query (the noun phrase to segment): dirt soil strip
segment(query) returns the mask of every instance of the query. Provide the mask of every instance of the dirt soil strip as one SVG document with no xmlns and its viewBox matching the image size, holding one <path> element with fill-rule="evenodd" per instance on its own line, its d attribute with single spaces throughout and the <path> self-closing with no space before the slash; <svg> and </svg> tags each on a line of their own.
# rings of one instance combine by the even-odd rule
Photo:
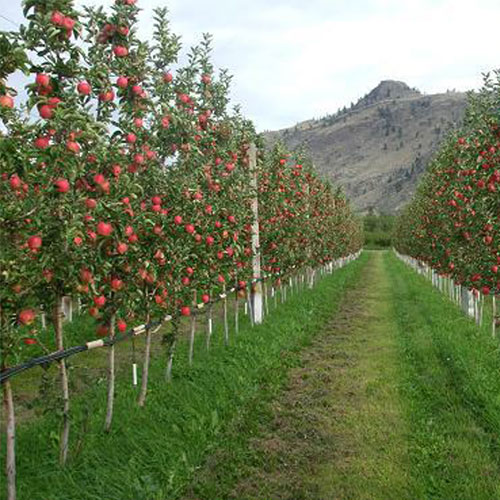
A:
<svg viewBox="0 0 500 500">
<path fill-rule="evenodd" d="M 250 443 L 251 455 L 259 457 L 252 465 L 245 464 L 239 479 L 231 492 L 225 492 L 219 497 L 242 500 L 386 500 L 390 498 L 401 500 L 408 498 L 409 460 L 407 453 L 407 430 L 398 393 L 398 357 L 390 295 L 390 283 L 383 262 L 383 252 L 371 252 L 370 260 L 364 268 L 358 286 L 348 291 L 337 314 L 317 337 L 313 344 L 302 352 L 300 366 L 291 369 L 287 387 L 272 404 L 271 414 L 259 427 Z"/>
</svg>

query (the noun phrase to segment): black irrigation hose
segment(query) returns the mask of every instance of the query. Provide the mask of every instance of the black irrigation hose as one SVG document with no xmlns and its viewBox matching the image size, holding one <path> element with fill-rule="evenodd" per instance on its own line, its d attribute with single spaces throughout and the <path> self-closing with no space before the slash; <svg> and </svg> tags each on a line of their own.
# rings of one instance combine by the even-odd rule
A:
<svg viewBox="0 0 500 500">
<path fill-rule="evenodd" d="M 153 321 L 146 325 L 141 325 L 131 329 L 125 333 L 117 335 L 113 338 L 98 339 L 79 346 L 72 347 L 35 358 L 25 362 L 6 369 L 0 372 L 0 384 L 12 377 L 33 367 L 43 365 L 64 359 L 79 353 L 99 347 L 108 347 L 120 342 L 136 336 L 145 331 L 160 325 L 174 318 L 169 314 L 163 321 L 159 320 Z M 273 276 L 268 276 L 254 279 L 244 287 L 235 287 L 228 291 L 224 296 L 220 296 L 209 302 L 212 304 L 219 302 L 233 292 L 248 287 L 258 282 L 264 281 L 271 277 L 280 278 L 283 276 L 279 274 Z M 199 315 L 203 314 L 203 311 L 195 310 L 190 314 Z"/>
<path fill-rule="evenodd" d="M 0 384 L 12 377 L 33 367 L 43 365 L 64 359 L 74 355 L 97 347 L 110 346 L 133 337 L 149 329 L 159 326 L 164 322 L 172 319 L 172 316 L 168 316 L 164 321 L 157 320 L 145 325 L 141 325 L 131 329 L 121 335 L 117 335 L 113 338 L 108 338 L 91 341 L 83 345 L 71 347 L 66 349 L 54 352 L 43 356 L 37 357 L 25 362 L 6 369 L 0 372 Z M 210 301 L 210 304 L 217 303 L 225 297 L 218 297 L 217 299 Z M 250 285 L 260 281 L 264 281 L 266 278 L 253 279 Z M 198 316 L 204 313 L 202 311 L 196 310 L 191 313 Z M 230 293 L 239 289 L 234 288 L 229 291 Z"/>
</svg>

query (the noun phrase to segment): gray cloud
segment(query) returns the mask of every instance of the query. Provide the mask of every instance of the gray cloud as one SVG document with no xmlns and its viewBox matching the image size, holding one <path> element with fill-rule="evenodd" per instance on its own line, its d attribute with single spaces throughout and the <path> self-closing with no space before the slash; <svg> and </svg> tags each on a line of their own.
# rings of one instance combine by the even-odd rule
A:
<svg viewBox="0 0 500 500">
<path fill-rule="evenodd" d="M 356 100 L 383 79 L 400 79 L 427 92 L 437 92 L 449 89 L 465 90 L 478 87 L 481 82 L 481 72 L 497 67 L 497 21 L 500 17 L 500 4 L 490 0 L 476 0 L 473 4 L 466 0 L 308 0 L 278 0 L 230 1 L 173 0 L 166 3 L 170 11 L 173 29 L 183 36 L 184 46 L 198 42 L 202 31 L 214 34 L 214 60 L 219 67 L 227 67 L 234 76 L 232 96 L 235 103 L 241 103 L 244 113 L 255 121 L 259 129 L 273 129 L 291 125 L 299 121 L 323 115 Z M 140 4 L 144 11 L 141 23 L 141 34 L 146 37 L 150 34 L 152 8 L 166 4 L 163 0 L 143 0 Z M 20 2 L 6 4 L 1 13 L 19 23 L 22 19 Z M 0 18 L 0 29 L 13 29 L 8 23 Z M 84 2 L 109 5 L 111 0 Z"/>
</svg>

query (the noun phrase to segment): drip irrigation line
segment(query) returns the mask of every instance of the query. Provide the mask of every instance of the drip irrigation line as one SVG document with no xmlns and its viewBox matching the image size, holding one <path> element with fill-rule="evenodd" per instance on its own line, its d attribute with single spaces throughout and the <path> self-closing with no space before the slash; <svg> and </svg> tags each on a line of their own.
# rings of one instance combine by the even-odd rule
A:
<svg viewBox="0 0 500 500">
<path fill-rule="evenodd" d="M 41 366 L 65 359 L 79 353 L 102 347 L 109 347 L 123 341 L 137 336 L 146 331 L 173 320 L 175 316 L 167 315 L 161 320 L 157 320 L 130 329 L 124 333 L 116 335 L 112 339 L 108 337 L 91 341 L 79 346 L 75 346 L 45 355 L 33 358 L 27 361 L 0 371 L 0 384 L 1 384 L 12 377 L 37 366 Z M 230 294 L 237 291 L 249 288 L 256 283 L 265 281 L 270 278 L 282 278 L 284 274 L 278 273 L 274 275 L 269 275 L 259 278 L 255 278 L 250 281 L 243 287 L 234 287 L 221 294 L 215 299 L 207 303 L 198 303 L 196 309 L 190 312 L 196 316 L 204 314 L 203 309 L 210 305 L 217 303 L 225 298 Z M 296 270 L 296 265 L 291 268 Z M 179 318 L 178 314 L 175 318 Z"/>
<path fill-rule="evenodd" d="M 108 337 L 101 339 L 90 341 L 82 345 L 72 347 L 34 358 L 22 363 L 6 369 L 0 372 L 0 384 L 16 375 L 34 367 L 44 365 L 70 357 L 76 354 L 96 348 L 105 347 L 109 347 L 123 341 L 137 336 L 146 331 L 161 325 L 175 318 L 171 315 L 167 315 L 161 320 L 157 320 L 130 329 L 125 333 L 116 335 L 113 339 Z M 215 299 L 206 304 L 204 303 L 197 304 L 197 309 L 190 313 L 197 316 L 204 314 L 203 309 L 210 304 L 214 304 L 225 298 L 229 294 L 252 285 L 260 281 L 264 281 L 267 277 L 252 280 L 246 287 L 233 287 L 224 294 L 221 294 Z"/>
</svg>

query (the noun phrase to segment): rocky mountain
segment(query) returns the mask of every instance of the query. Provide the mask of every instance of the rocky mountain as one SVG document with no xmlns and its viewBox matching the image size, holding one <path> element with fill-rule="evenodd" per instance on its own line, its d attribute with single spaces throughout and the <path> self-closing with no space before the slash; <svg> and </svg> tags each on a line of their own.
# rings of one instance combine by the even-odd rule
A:
<svg viewBox="0 0 500 500">
<path fill-rule="evenodd" d="M 383 82 L 356 103 L 333 114 L 317 120 L 309 120 L 288 128 L 264 134 L 269 145 L 280 139 L 292 148 L 303 145 L 309 150 L 318 169 L 336 184 L 343 186 L 354 206 L 362 213 L 396 213 L 410 198 L 430 158 L 448 131 L 461 122 L 466 104 L 466 94 L 449 91 L 443 94 L 425 95 L 402 82 L 388 80 Z"/>
</svg>

